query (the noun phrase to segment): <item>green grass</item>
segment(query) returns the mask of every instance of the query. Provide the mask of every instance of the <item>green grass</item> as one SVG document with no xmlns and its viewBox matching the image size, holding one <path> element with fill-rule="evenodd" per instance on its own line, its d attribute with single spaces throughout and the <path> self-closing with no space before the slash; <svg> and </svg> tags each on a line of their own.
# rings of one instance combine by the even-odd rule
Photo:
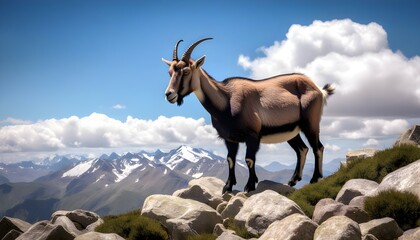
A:
<svg viewBox="0 0 420 240">
<path fill-rule="evenodd" d="M 169 239 L 169 235 L 159 222 L 156 220 L 141 216 L 139 211 L 132 211 L 127 213 L 116 216 L 107 216 L 103 218 L 104 223 L 97 227 L 95 231 L 103 233 L 115 233 L 126 239 L 133 240 L 165 240 Z"/>
<path fill-rule="evenodd" d="M 189 236 L 187 240 L 215 240 L 217 237 L 215 235 L 211 234 L 204 234 L 200 235 L 197 235 Z"/>
<path fill-rule="evenodd" d="M 313 184 L 309 184 L 295 191 L 288 196 L 291 200 L 295 201 L 310 218 L 312 216 L 316 203 L 323 198 L 335 198 L 342 186 L 350 179 L 361 178 L 372 180 L 380 183 L 383 178 L 389 173 L 420 159 L 420 148 L 409 145 L 402 145 L 404 146 L 395 147 L 378 152 L 373 157 L 364 159 L 356 159 L 348 163 L 346 167 L 342 167 L 334 174 Z"/>
<path fill-rule="evenodd" d="M 365 202 L 365 209 L 371 217 L 377 219 L 377 218 L 390 217 L 394 219 L 403 230 L 407 230 L 413 228 L 419 227 L 420 219 L 420 201 L 416 195 L 412 193 L 408 192 L 400 192 L 392 189 L 390 190 L 382 191 L 376 196 L 368 197 Z"/>
<path fill-rule="evenodd" d="M 227 222 L 227 229 L 229 229 L 235 231 L 236 235 L 237 235 L 245 239 L 246 239 L 254 238 L 258 236 L 256 236 L 250 233 L 245 229 L 247 228 L 237 226 L 234 222 L 233 218 L 229 218 Z"/>
</svg>

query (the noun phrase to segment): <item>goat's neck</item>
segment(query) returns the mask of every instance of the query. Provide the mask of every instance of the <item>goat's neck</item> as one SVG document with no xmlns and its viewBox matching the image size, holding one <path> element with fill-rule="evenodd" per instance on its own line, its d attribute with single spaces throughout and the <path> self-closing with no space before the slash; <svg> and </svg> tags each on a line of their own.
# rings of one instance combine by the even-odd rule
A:
<svg viewBox="0 0 420 240">
<path fill-rule="evenodd" d="M 221 112 L 225 110 L 228 104 L 228 99 L 226 91 L 221 83 L 211 78 L 205 71 L 200 68 L 197 72 L 196 76 L 194 76 L 199 84 L 194 92 L 204 107 L 213 117 L 217 117 Z"/>
</svg>

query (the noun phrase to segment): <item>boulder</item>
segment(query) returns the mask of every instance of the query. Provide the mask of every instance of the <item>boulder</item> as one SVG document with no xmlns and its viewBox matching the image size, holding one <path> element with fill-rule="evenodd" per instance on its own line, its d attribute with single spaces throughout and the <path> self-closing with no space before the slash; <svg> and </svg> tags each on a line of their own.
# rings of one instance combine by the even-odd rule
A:
<svg viewBox="0 0 420 240">
<path fill-rule="evenodd" d="M 399 240 L 416 240 L 420 239 L 420 227 L 416 227 L 418 228 L 408 230 L 403 233 L 404 234 L 397 239 Z"/>
<path fill-rule="evenodd" d="M 362 150 L 352 150 L 347 152 L 346 155 L 346 162 L 349 162 L 355 159 L 360 158 L 366 158 L 374 156 L 375 153 L 379 151 L 375 149 L 364 149 Z"/>
<path fill-rule="evenodd" d="M 17 240 L 53 240 L 57 239 L 64 240 L 72 240 L 76 237 L 75 236 L 67 231 L 63 226 L 59 225 L 54 225 L 50 223 L 47 221 L 43 221 L 36 223 L 33 225 L 25 232 L 18 237 Z"/>
<path fill-rule="evenodd" d="M 373 235 L 371 234 L 366 234 L 368 235 L 364 235 L 362 238 L 362 240 L 380 240 L 378 239 Z"/>
<path fill-rule="evenodd" d="M 354 198 L 353 198 L 348 205 L 354 207 L 361 208 L 359 209 L 364 209 L 365 202 L 367 198 L 367 196 L 358 196 Z"/>
<path fill-rule="evenodd" d="M 235 196 L 230 199 L 225 208 L 221 213 L 221 215 L 223 219 L 228 218 L 233 218 L 238 214 L 240 210 L 243 206 L 246 199 L 240 196 Z"/>
<path fill-rule="evenodd" d="M 420 169 L 420 159 L 412 163 L 386 175 L 382 181 L 379 185 L 377 191 L 378 192 L 389 189 L 394 189 L 400 191 L 408 191 L 416 195 L 420 198 L 420 179 L 419 175 Z"/>
<path fill-rule="evenodd" d="M 369 196 L 373 194 L 376 190 L 378 188 L 379 184 L 374 181 L 369 180 L 365 179 L 352 179 L 348 181 L 347 181 L 341 189 L 337 195 L 335 200 L 344 204 L 348 205 L 352 199 L 358 196 Z"/>
<path fill-rule="evenodd" d="M 171 236 L 175 239 L 182 239 L 193 234 L 212 233 L 215 225 L 222 222 L 222 218 L 216 211 L 216 210 L 205 204 L 194 200 L 181 198 L 180 197 L 164 195 L 152 195 L 147 197 L 142 208 L 141 215 L 142 215 L 156 219 L 167 228 Z"/>
<path fill-rule="evenodd" d="M 260 240 L 282 239 L 283 240 L 312 240 L 314 235 L 315 230 L 317 229 L 318 225 L 306 216 L 299 214 L 293 214 L 288 216 L 281 220 L 276 221 L 271 224 L 259 239 Z"/>
<path fill-rule="evenodd" d="M 222 190 L 225 184 L 222 180 L 214 177 L 203 177 L 198 179 L 194 179 L 189 182 L 189 188 L 178 190 L 172 195 L 175 196 L 187 199 L 192 199 L 201 202 L 210 206 L 215 209 L 216 209 L 219 204 L 223 202 Z"/>
<path fill-rule="evenodd" d="M 370 221 L 365 223 L 360 224 L 360 227 L 362 235 L 372 234 L 373 235 L 378 239 L 383 240 L 391 240 L 396 239 L 402 235 L 403 235 L 403 232 L 395 221 L 394 219 L 387 217 L 386 218 L 376 219 Z"/>
<path fill-rule="evenodd" d="M 23 233 L 14 229 L 13 229 L 7 233 L 1 240 L 14 240 L 20 236 Z"/>
<path fill-rule="evenodd" d="M 52 223 L 55 223 L 56 219 L 60 217 L 60 216 L 64 216 L 71 220 L 76 228 L 79 230 L 83 230 L 87 229 L 91 224 L 100 225 L 103 221 L 100 217 L 100 216 L 93 212 L 88 211 L 79 209 L 71 211 L 62 211 L 62 210 L 54 212 L 52 215 Z M 88 228 L 91 230 L 94 230 L 90 228 Z"/>
<path fill-rule="evenodd" d="M 64 216 L 58 216 L 53 219 L 52 224 L 56 225 L 60 225 L 62 226 L 69 232 L 76 236 L 80 235 L 84 233 L 82 230 L 77 229 L 75 225 L 68 217 Z"/>
<path fill-rule="evenodd" d="M 240 237 L 233 233 L 233 230 L 232 232 L 228 231 L 229 232 L 224 232 L 219 236 L 215 239 L 218 240 L 245 240 L 244 238 Z"/>
<path fill-rule="evenodd" d="M 272 223 L 277 220 L 280 220 L 292 214 L 297 213 L 304 215 L 303 211 L 300 208 L 296 203 L 289 199 L 271 190 L 267 190 L 263 192 L 256 194 L 248 198 L 245 202 L 239 213 L 235 216 L 234 221 L 237 226 L 246 228 L 248 232 L 254 235 L 259 235 L 263 233 L 268 227 Z"/>
<path fill-rule="evenodd" d="M 225 232 L 234 233 L 232 234 L 236 233 L 232 230 L 226 228 L 223 224 L 219 223 L 220 224 L 216 224 L 213 231 L 213 235 L 218 236 L 222 235 Z"/>
<path fill-rule="evenodd" d="M 416 145 L 420 145 L 420 125 L 415 125 L 409 129 L 400 135 L 400 136 L 394 144 L 394 146 L 400 146 L 404 144 Z"/>
<path fill-rule="evenodd" d="M 268 180 L 264 180 L 260 182 L 259 182 L 256 188 L 256 190 L 251 192 L 252 195 L 263 192 L 266 190 L 271 190 L 276 192 L 284 196 L 291 193 L 296 189 L 287 185 Z"/>
<path fill-rule="evenodd" d="M 216 210 L 220 215 L 226 207 L 228 203 L 228 202 L 225 201 L 221 203 L 217 206 Z"/>
<path fill-rule="evenodd" d="M 16 218 L 7 217 L 3 217 L 0 222 L 0 239 L 1 239 L 9 233 L 10 231 L 15 230 L 22 233 L 28 230 L 31 226 L 31 224 Z"/>
<path fill-rule="evenodd" d="M 122 237 L 114 233 L 107 233 L 109 234 L 94 232 L 89 232 L 76 237 L 74 240 L 125 240 Z"/>
<path fill-rule="evenodd" d="M 316 230 L 314 234 L 314 240 L 358 240 L 362 238 L 361 231 L 359 226 L 356 222 L 345 216 L 335 216 L 330 218 L 321 224 Z"/>
<path fill-rule="evenodd" d="M 320 224 L 329 218 L 335 216 L 344 216 L 348 217 L 358 223 L 366 222 L 370 220 L 369 216 L 364 210 L 357 207 L 349 206 L 342 203 L 336 202 L 335 200 L 328 198 L 322 199 L 316 204 L 312 219 L 317 223 Z"/>
</svg>

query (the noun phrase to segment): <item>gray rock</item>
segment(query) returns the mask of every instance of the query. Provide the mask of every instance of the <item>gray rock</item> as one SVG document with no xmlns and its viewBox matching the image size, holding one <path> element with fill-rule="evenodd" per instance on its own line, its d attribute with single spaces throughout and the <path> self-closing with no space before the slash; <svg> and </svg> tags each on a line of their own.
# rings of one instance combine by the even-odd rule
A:
<svg viewBox="0 0 420 240">
<path fill-rule="evenodd" d="M 386 175 L 382 181 L 379 185 L 377 192 L 383 191 L 389 189 L 394 189 L 400 191 L 408 191 L 416 195 L 420 198 L 420 179 L 419 175 L 420 169 L 420 159 L 410 164 Z"/>
<path fill-rule="evenodd" d="M 404 144 L 415 145 L 420 145 L 420 125 L 415 125 L 409 129 L 400 135 L 400 136 L 394 144 L 394 146 L 400 146 Z"/>
<path fill-rule="evenodd" d="M 300 208 L 296 203 L 289 199 L 271 190 L 267 190 L 261 193 L 257 194 L 250 197 L 245 201 L 244 205 L 234 219 L 235 224 L 240 227 L 245 227 L 249 233 L 255 235 L 259 235 L 263 233 L 268 227 L 272 223 L 277 220 L 280 220 L 292 214 L 297 213 L 304 215 L 303 211 Z"/>
<path fill-rule="evenodd" d="M 335 216 L 330 218 L 321 224 L 316 230 L 314 236 L 313 240 L 360 240 L 362 236 L 359 226 L 356 222 L 345 216 Z"/>
<path fill-rule="evenodd" d="M 364 235 L 362 238 L 362 240 L 380 240 L 378 239 L 373 235 L 371 234 L 366 234 L 368 235 Z"/>
<path fill-rule="evenodd" d="M 18 237 L 17 240 L 54 240 L 58 239 L 63 240 L 72 240 L 76 237 L 75 236 L 67 231 L 66 230 L 63 226 L 59 225 L 54 225 L 50 223 L 47 221 L 42 221 L 37 223 L 36 223 L 25 232 Z"/>
<path fill-rule="evenodd" d="M 84 233 L 83 230 L 81 230 L 77 229 L 75 225 L 68 217 L 64 216 L 57 216 L 53 219 L 52 224 L 56 225 L 60 225 L 62 226 L 69 232 L 76 236 L 80 235 Z"/>
<path fill-rule="evenodd" d="M 418 228 L 408 230 L 403 233 L 404 234 L 397 239 L 399 240 L 419 240 L 420 238 L 420 227 L 416 227 Z"/>
<path fill-rule="evenodd" d="M 74 240 L 125 240 L 122 237 L 114 233 L 107 233 L 109 234 L 94 232 L 89 232 L 76 237 Z"/>
<path fill-rule="evenodd" d="M 337 202 L 332 199 L 328 198 L 326 199 L 322 199 L 316 204 L 312 219 L 317 223 L 320 224 L 329 218 L 335 216 L 345 216 L 350 218 L 358 223 L 366 222 L 370 220 L 369 215 L 362 209 L 356 207 L 345 205 L 342 203 Z"/>
<path fill-rule="evenodd" d="M 352 150 L 347 152 L 346 155 L 346 162 L 349 162 L 357 158 L 366 158 L 371 157 L 379 150 L 373 149 L 364 149 L 362 150 Z"/>
<path fill-rule="evenodd" d="M 227 229 L 223 224 L 219 223 L 220 224 L 216 224 L 214 228 L 213 233 L 214 235 L 219 236 L 223 234 L 225 232 L 234 233 L 232 234 L 236 233 L 232 230 Z"/>
<path fill-rule="evenodd" d="M 217 206 L 216 210 L 220 215 L 226 207 L 228 203 L 228 202 L 225 201 L 221 203 Z"/>
<path fill-rule="evenodd" d="M 194 200 L 180 198 L 180 197 L 164 195 L 152 195 L 145 199 L 141 214 L 142 215 L 156 219 L 162 223 L 167 229 L 172 237 L 175 239 L 183 239 L 192 234 L 212 233 L 215 225 L 222 222 L 222 218 L 216 211 L 216 210 L 205 204 Z"/>
<path fill-rule="evenodd" d="M 283 240 L 312 240 L 314 235 L 315 230 L 317 229 L 318 225 L 306 216 L 299 214 L 293 214 L 283 219 L 273 222 L 267 229 L 259 239 L 260 240 L 282 239 Z"/>
<path fill-rule="evenodd" d="M 364 209 L 366 198 L 367 200 L 367 196 L 358 196 L 354 198 L 353 198 L 348 205 L 354 207 L 361 208 L 359 209 Z"/>
<path fill-rule="evenodd" d="M 398 224 L 396 223 L 394 219 L 387 217 L 386 218 L 376 219 L 370 221 L 365 223 L 360 224 L 360 227 L 362 235 L 372 234 L 373 235 L 377 238 L 381 240 L 391 240 L 396 239 L 402 235 L 403 235 L 403 231 L 399 228 Z"/>
<path fill-rule="evenodd" d="M 17 230 L 13 229 L 7 233 L 1 240 L 14 240 L 20 236 L 23 233 Z"/>
<path fill-rule="evenodd" d="M 31 224 L 16 218 L 7 217 L 3 217 L 0 222 L 0 239 L 1 239 L 12 230 L 15 230 L 19 232 L 24 232 L 28 230 L 31 226 Z"/>
<path fill-rule="evenodd" d="M 235 234 L 231 232 L 225 232 L 223 233 L 215 239 L 218 240 L 245 240 L 244 238 L 240 237 Z"/>
<path fill-rule="evenodd" d="M 194 179 L 189 182 L 189 188 L 178 190 L 172 195 L 175 196 L 187 199 L 192 199 L 201 202 L 210 206 L 215 209 L 216 209 L 219 204 L 223 202 L 222 194 L 222 190 L 225 184 L 222 180 L 214 177 L 203 177 L 198 179 Z"/>
<path fill-rule="evenodd" d="M 70 219 L 78 230 L 82 230 L 86 229 L 89 225 L 101 220 L 100 216 L 93 212 L 88 211 L 79 209 L 71 211 L 62 211 L 62 210 L 54 212 L 52 215 L 52 222 L 55 222 L 56 218 L 60 217 L 61 216 L 65 216 Z"/>
<path fill-rule="evenodd" d="M 370 196 L 375 192 L 379 185 L 379 184 L 373 181 L 365 179 L 352 179 L 348 181 L 347 181 L 341 189 L 337 195 L 335 200 L 344 204 L 349 204 L 352 199 L 358 196 Z"/>
<path fill-rule="evenodd" d="M 238 214 L 240 210 L 243 206 L 246 199 L 240 196 L 233 196 L 227 204 L 225 208 L 222 212 L 221 215 L 223 219 L 228 218 L 233 218 Z"/>
<path fill-rule="evenodd" d="M 296 189 L 287 185 L 268 180 L 264 180 L 260 182 L 259 182 L 257 186 L 255 191 L 250 192 L 252 195 L 263 192 L 266 190 L 271 190 L 276 192 L 284 196 L 291 193 Z"/>
</svg>

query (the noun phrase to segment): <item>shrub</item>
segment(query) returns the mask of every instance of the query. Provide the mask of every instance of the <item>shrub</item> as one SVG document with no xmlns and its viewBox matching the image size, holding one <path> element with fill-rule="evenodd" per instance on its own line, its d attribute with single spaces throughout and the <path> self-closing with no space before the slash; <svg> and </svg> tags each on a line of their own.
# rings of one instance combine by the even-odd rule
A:
<svg viewBox="0 0 420 240">
<path fill-rule="evenodd" d="M 365 202 L 365 209 L 372 218 L 377 218 L 390 217 L 394 219 L 399 225 L 403 230 L 414 228 L 419 226 L 420 220 L 420 201 L 416 195 L 412 193 L 408 192 L 400 192 L 392 189 L 390 190 L 382 191 L 377 195 L 372 197 L 368 197 Z"/>
<path fill-rule="evenodd" d="M 189 235 L 188 240 L 215 240 L 216 238 L 217 237 L 212 234 L 203 234 L 201 235 L 196 235 L 190 236 Z"/>
<path fill-rule="evenodd" d="M 332 175 L 313 184 L 309 184 L 295 191 L 288 196 L 291 200 L 295 201 L 310 218 L 314 212 L 314 207 L 318 201 L 324 198 L 335 198 L 342 186 L 350 179 L 361 178 L 372 180 L 380 183 L 385 176 L 389 173 L 420 159 L 420 148 L 409 145 L 402 145 L 404 146 L 395 147 L 378 152 L 373 157 L 364 159 L 362 158 L 356 159 L 348 163 L 346 167 L 341 167 L 337 172 Z"/>
<path fill-rule="evenodd" d="M 103 233 L 115 233 L 126 239 L 133 240 L 137 240 L 141 239 L 148 240 L 169 239 L 169 235 L 157 220 L 151 219 L 140 215 L 139 211 L 133 211 L 117 216 L 108 216 L 104 217 L 104 223 L 97 227 L 95 231 Z"/>
</svg>

